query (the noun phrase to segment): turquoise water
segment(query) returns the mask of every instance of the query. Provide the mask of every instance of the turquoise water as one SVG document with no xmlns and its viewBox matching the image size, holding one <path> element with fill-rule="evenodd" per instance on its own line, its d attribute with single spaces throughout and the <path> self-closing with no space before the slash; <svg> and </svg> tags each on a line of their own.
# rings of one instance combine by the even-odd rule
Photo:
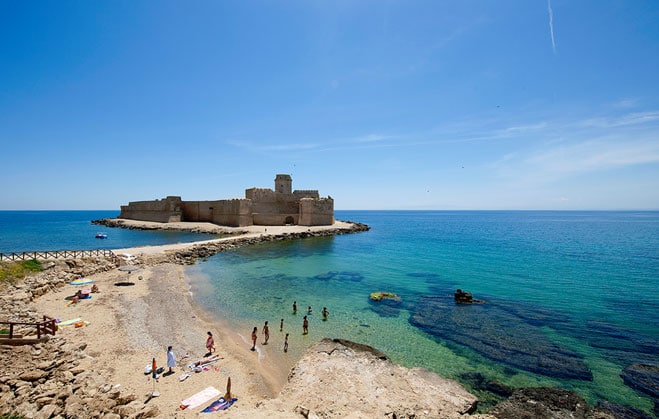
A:
<svg viewBox="0 0 659 419">
<path fill-rule="evenodd" d="M 469 385 L 468 374 L 478 372 L 487 378 L 512 386 L 553 385 L 577 391 L 591 403 L 603 399 L 652 411 L 652 402 L 623 384 L 620 373 L 624 367 L 637 362 L 658 364 L 659 309 L 659 212 L 477 212 L 337 211 L 336 218 L 369 224 L 371 231 L 349 235 L 262 244 L 217 254 L 189 270 L 197 278 L 195 299 L 210 312 L 230 320 L 231 326 L 245 335 L 268 319 L 272 331 L 270 351 L 276 351 L 284 336 L 279 331 L 279 320 L 284 318 L 285 332 L 291 333 L 291 357 L 299 356 L 307 345 L 325 336 L 345 338 L 372 345 L 401 365 L 424 367 Z M 488 302 L 482 307 L 500 309 L 532 318 L 531 327 L 546 340 L 574 352 L 592 373 L 592 381 L 548 376 L 496 360 L 448 336 L 437 336 L 409 322 L 422 296 L 435 296 L 452 304 L 452 292 L 459 287 Z M 385 308 L 369 301 L 369 293 L 377 291 L 396 292 L 402 299 L 400 306 Z M 309 336 L 302 336 L 301 322 L 307 306 L 312 306 Z M 493 329 L 492 337 L 501 338 L 499 331 L 511 327 L 507 319 Z M 323 322 L 320 312 L 325 305 L 332 314 Z M 292 315 L 292 301 L 297 301 L 299 313 Z M 492 395 L 479 393 L 485 406 Z"/>
<path fill-rule="evenodd" d="M 144 231 L 105 227 L 91 224 L 91 221 L 103 218 L 114 218 L 119 215 L 119 211 L 102 211 L 0 211 L 0 253 L 17 252 L 72 250 L 112 249 L 152 245 L 160 245 L 210 239 L 209 235 L 196 233 L 163 231 Z M 103 240 L 94 238 L 97 232 L 104 232 L 108 234 L 108 238 Z"/>
</svg>

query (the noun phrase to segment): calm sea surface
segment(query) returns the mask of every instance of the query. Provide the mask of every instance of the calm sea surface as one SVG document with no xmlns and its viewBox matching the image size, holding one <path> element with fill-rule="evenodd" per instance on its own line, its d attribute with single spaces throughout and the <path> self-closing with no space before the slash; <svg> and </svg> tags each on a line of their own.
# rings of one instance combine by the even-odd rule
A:
<svg viewBox="0 0 659 419">
<path fill-rule="evenodd" d="M 105 218 L 114 218 L 119 215 L 118 211 L 0 211 L 0 253 L 21 252 L 67 250 L 111 249 L 152 245 L 160 245 L 209 239 L 209 235 L 196 233 L 159 231 L 146 231 L 122 229 L 117 228 L 111 229 L 97 225 L 92 225 L 90 221 Z M 108 234 L 108 239 L 96 239 L 95 236 L 100 231 Z"/>
<path fill-rule="evenodd" d="M 209 311 L 227 319 L 247 337 L 253 326 L 261 327 L 266 319 L 274 332 L 268 351 L 281 344 L 284 334 L 279 332 L 279 319 L 284 319 L 284 333 L 289 331 L 293 361 L 312 342 L 323 337 L 340 337 L 372 345 L 403 366 L 421 366 L 470 385 L 475 373 L 510 386 L 558 386 L 577 391 L 591 403 L 603 399 L 652 411 L 652 402 L 625 385 L 620 376 L 622 368 L 635 363 L 659 363 L 659 212 L 612 212 L 384 211 L 336 211 L 336 218 L 369 224 L 370 232 L 257 245 L 219 254 L 189 269 L 196 281 L 195 298 Z M 538 335 L 548 344 L 571 350 L 592 373 L 593 381 L 551 377 L 492 359 L 461 341 L 428 333 L 410 323 L 421 297 L 433 296 L 452 304 L 452 295 L 457 287 L 473 293 L 475 298 L 487 300 L 486 307 L 517 315 L 488 319 L 492 340 L 501 339 L 503 332 L 527 334 L 532 348 Z M 385 291 L 397 293 L 403 300 L 399 306 L 385 310 L 369 301 L 370 292 Z M 307 307 L 312 306 L 309 336 L 302 336 L 301 323 Z M 320 313 L 324 305 L 332 313 L 324 322 Z M 455 329 L 455 335 L 478 325 L 466 325 Z M 298 314 L 292 314 L 292 301 L 297 301 Z"/>
<path fill-rule="evenodd" d="M 268 353 L 293 364 L 309 344 L 326 336 L 346 338 L 374 346 L 402 365 L 424 367 L 471 386 L 475 373 L 510 386 L 557 386 L 577 391 L 589 401 L 607 400 L 652 412 L 652 402 L 625 385 L 620 376 L 622 369 L 634 363 L 659 364 L 659 212 L 447 211 L 336 211 L 336 218 L 369 224 L 370 232 L 255 245 L 218 254 L 189 268 L 195 300 L 211 313 L 227 320 L 231 328 L 248 337 L 253 326 L 261 327 L 268 319 L 272 332 Z M 101 228 L 90 224 L 90 220 L 117 216 L 117 211 L 0 211 L 0 252 L 43 250 L 120 248 L 208 239 L 208 235 Z M 468 329 L 483 329 L 486 324 L 494 342 L 512 336 L 522 342 L 528 333 L 529 345 L 555 346 L 575 355 L 592 373 L 592 380 L 559 378 L 496 359 L 470 342 Z M 429 295 L 441 304 L 435 313 L 456 323 L 454 335 L 440 335 L 409 320 L 419 315 L 420 302 Z M 457 313 L 451 296 L 458 287 L 488 302 Z M 371 303 L 369 293 L 377 291 L 395 292 L 403 299 L 399 304 L 390 306 Z M 493 314 L 474 325 L 464 324 L 464 315 L 483 309 Z M 309 335 L 302 336 L 301 323 L 306 307 L 312 306 Z M 280 346 L 285 332 L 290 332 L 290 351 L 283 356 Z M 328 320 L 323 322 L 320 311 L 324 305 L 331 312 Z M 108 233 L 107 241 L 93 238 L 98 230 Z M 487 405 L 489 394 L 476 392 Z M 298 314 L 292 314 L 292 301 L 297 301 Z M 284 318 L 284 332 L 279 332 L 279 321 Z"/>
</svg>

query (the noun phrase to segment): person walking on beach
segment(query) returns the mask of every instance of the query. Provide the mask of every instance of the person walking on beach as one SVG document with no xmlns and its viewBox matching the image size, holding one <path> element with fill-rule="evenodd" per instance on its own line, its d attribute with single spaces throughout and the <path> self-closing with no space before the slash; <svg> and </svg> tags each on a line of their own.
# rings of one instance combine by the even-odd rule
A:
<svg viewBox="0 0 659 419">
<path fill-rule="evenodd" d="M 296 314 L 297 310 L 297 305 L 295 300 L 293 303 L 293 314 Z"/>
<path fill-rule="evenodd" d="M 249 350 L 254 351 L 255 351 L 255 347 L 257 339 L 257 327 L 254 327 L 253 331 L 251 336 L 253 344 L 252 348 Z"/>
<path fill-rule="evenodd" d="M 326 307 L 323 307 L 322 312 L 322 316 L 324 321 L 326 321 L 328 317 L 329 313 Z"/>
<path fill-rule="evenodd" d="M 289 333 L 286 333 L 285 338 L 283 349 L 284 352 L 287 352 L 288 350 L 288 345 Z"/>
<path fill-rule="evenodd" d="M 308 320 L 306 314 L 303 318 L 303 334 L 308 334 Z"/>
<path fill-rule="evenodd" d="M 283 330 L 284 321 L 283 317 L 280 321 L 280 332 L 284 331 Z"/>
<path fill-rule="evenodd" d="M 209 330 L 207 333 L 208 336 L 206 342 L 206 347 L 208 351 L 208 354 L 210 354 L 215 351 L 214 343 L 214 339 L 212 334 Z"/>
<path fill-rule="evenodd" d="M 167 367 L 169 368 L 168 375 L 173 373 L 172 367 L 173 368 L 177 367 L 176 366 L 176 358 L 172 348 L 172 346 L 168 346 L 167 353 Z"/>
<path fill-rule="evenodd" d="M 268 321 L 265 321 L 265 323 L 262 330 L 264 335 L 264 343 L 262 344 L 266 345 L 268 344 L 269 336 L 269 330 Z"/>
</svg>

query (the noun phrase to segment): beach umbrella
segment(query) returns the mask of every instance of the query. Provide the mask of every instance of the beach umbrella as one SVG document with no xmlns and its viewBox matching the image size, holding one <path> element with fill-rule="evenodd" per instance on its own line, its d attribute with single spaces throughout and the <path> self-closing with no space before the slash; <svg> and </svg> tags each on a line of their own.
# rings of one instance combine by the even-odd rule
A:
<svg viewBox="0 0 659 419">
<path fill-rule="evenodd" d="M 152 392 L 149 397 L 150 398 L 154 397 L 158 397 L 160 394 L 155 388 L 157 376 L 157 369 L 156 360 L 154 356 L 152 359 L 152 374 L 153 388 Z"/>
<path fill-rule="evenodd" d="M 228 377 L 226 390 L 226 394 L 224 396 L 225 401 L 229 401 L 232 399 L 231 390 L 231 379 L 232 378 Z"/>
</svg>

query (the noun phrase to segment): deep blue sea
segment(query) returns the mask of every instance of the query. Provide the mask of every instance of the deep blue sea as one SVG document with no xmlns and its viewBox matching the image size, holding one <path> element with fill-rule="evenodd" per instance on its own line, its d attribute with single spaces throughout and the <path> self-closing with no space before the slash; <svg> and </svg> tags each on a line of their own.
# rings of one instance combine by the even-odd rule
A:
<svg viewBox="0 0 659 419">
<path fill-rule="evenodd" d="M 459 211 L 336 211 L 335 218 L 369 224 L 371 231 L 331 237 L 264 243 L 218 254 L 189 268 L 194 299 L 212 315 L 224 319 L 231 329 L 247 337 L 253 327 L 270 321 L 271 345 L 259 348 L 259 357 L 293 365 L 309 344 L 326 336 L 344 338 L 372 345 L 401 365 L 423 367 L 463 383 L 487 404 L 492 396 L 477 389 L 476 381 L 495 381 L 510 386 L 556 386 L 577 391 L 591 403 L 607 400 L 652 412 L 652 401 L 625 385 L 620 375 L 624 367 L 639 363 L 659 365 L 659 212 Z M 100 228 L 89 223 L 94 219 L 117 216 L 117 211 L 0 211 L 0 251 L 120 248 L 208 239 L 207 235 Z M 459 307 L 453 301 L 453 292 L 459 287 L 486 303 Z M 399 294 L 400 302 L 373 303 L 368 296 L 377 290 Z M 302 335 L 302 317 L 311 305 L 310 334 Z M 285 332 L 290 333 L 290 351 L 284 355 L 280 346 Z M 105 231 L 109 237 L 103 241 L 93 238 L 96 232 Z M 320 312 L 325 306 L 331 314 L 324 322 Z M 292 314 L 292 302 L 297 301 L 298 314 Z M 284 319 L 284 332 L 279 332 L 279 320 Z"/>
<path fill-rule="evenodd" d="M 103 226 L 93 225 L 90 221 L 105 218 L 115 218 L 119 215 L 119 211 L 0 211 L 0 253 L 67 250 L 111 249 L 153 245 L 160 245 L 209 239 L 208 234 L 164 231 L 145 231 L 114 228 L 110 229 Z M 103 232 L 108 234 L 108 239 L 95 239 L 97 232 Z"/>
</svg>

